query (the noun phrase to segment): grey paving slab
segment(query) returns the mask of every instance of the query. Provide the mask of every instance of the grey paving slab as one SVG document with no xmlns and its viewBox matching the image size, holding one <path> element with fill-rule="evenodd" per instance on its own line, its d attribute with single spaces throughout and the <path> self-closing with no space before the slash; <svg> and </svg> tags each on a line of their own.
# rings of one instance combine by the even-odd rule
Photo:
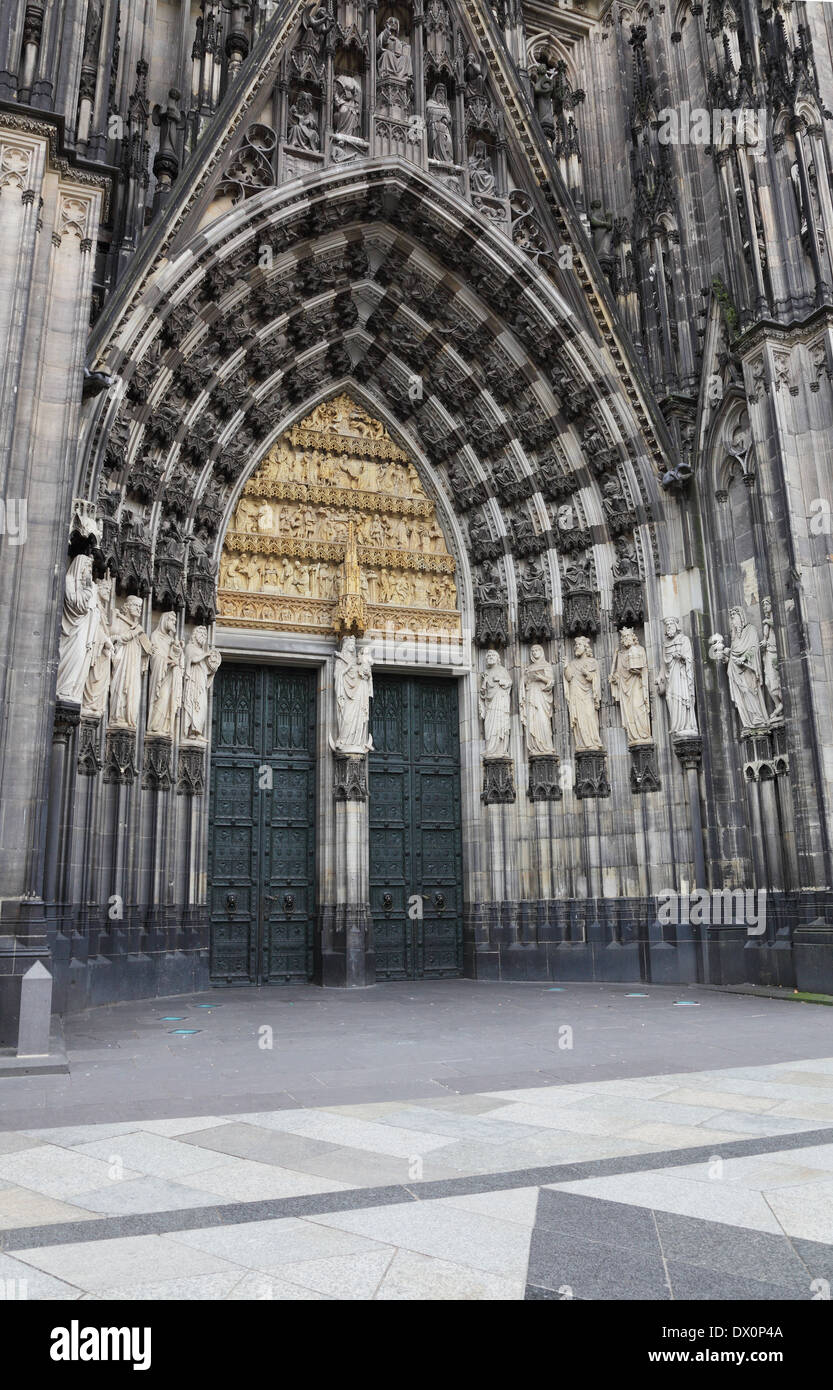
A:
<svg viewBox="0 0 833 1390">
<path fill-rule="evenodd" d="M 503 1122 L 498 1118 L 449 1113 L 430 1109 L 413 1107 L 406 1109 L 398 1109 L 379 1117 L 379 1122 L 396 1128 L 485 1143 L 503 1144 L 538 1135 L 541 1131 L 539 1127 L 526 1126 Z"/>
<path fill-rule="evenodd" d="M 0 1156 L 37 1147 L 41 1141 L 31 1135 L 14 1131 L 0 1132 Z"/>
<path fill-rule="evenodd" d="M 763 1194 L 720 1182 L 706 1184 L 658 1171 L 595 1179 L 584 1182 L 565 1184 L 562 1189 L 615 1202 L 696 1217 L 737 1227 L 779 1233 L 781 1228 Z"/>
<path fill-rule="evenodd" d="M 399 1250 L 395 1255 L 375 1296 L 376 1301 L 502 1301 L 517 1300 L 523 1297 L 523 1279 L 509 1278 L 411 1251 Z"/>
<path fill-rule="evenodd" d="M 192 1145 L 204 1151 L 223 1153 L 289 1168 L 296 1166 L 295 1161 L 331 1153 L 341 1146 L 304 1136 L 265 1129 L 259 1125 L 238 1121 L 207 1130 L 179 1134 L 179 1143 Z"/>
<path fill-rule="evenodd" d="M 216 1159 L 213 1154 L 192 1144 L 183 1143 L 179 1140 L 160 1135 L 135 1131 L 129 1133 L 80 1145 L 74 1152 L 97 1158 L 107 1158 L 108 1162 L 118 1161 L 125 1167 L 143 1174 L 172 1179 L 216 1165 Z"/>
<path fill-rule="evenodd" d="M 763 1194 L 780 1226 L 788 1235 L 806 1240 L 811 1240 L 833 1245 L 833 1180 L 822 1182 L 816 1182 L 800 1187 L 783 1187 L 768 1190 Z"/>
<path fill-rule="evenodd" d="M 377 1293 L 397 1253 L 389 1247 L 364 1253 L 353 1253 L 309 1260 L 297 1260 L 286 1266 L 286 1280 L 336 1300 L 372 1300 Z"/>
<path fill-rule="evenodd" d="M 230 1270 L 230 1262 L 204 1249 L 190 1247 L 181 1241 L 158 1235 L 71 1244 L 18 1251 L 16 1258 L 25 1264 L 74 1285 L 83 1291 L 101 1294 L 103 1290 L 115 1287 L 136 1287 L 194 1275 Z"/>
<path fill-rule="evenodd" d="M 630 1206 L 566 1191 L 555 1191 L 543 1189 L 540 1194 L 534 1220 L 537 1231 L 549 1231 L 553 1233 L 553 1243 L 557 1244 L 560 1235 L 599 1242 L 608 1247 L 640 1250 L 645 1254 L 658 1252 L 658 1241 L 655 1217 L 650 1208 Z"/>
<path fill-rule="evenodd" d="M 348 1182 L 244 1159 L 226 1158 L 222 1164 L 187 1176 L 183 1181 L 187 1189 L 198 1195 L 203 1204 L 213 1197 L 218 1200 L 240 1202 L 296 1196 L 304 1194 L 342 1191 L 349 1186 Z"/>
<path fill-rule="evenodd" d="M 111 1161 L 112 1151 L 105 1146 L 106 1158 L 81 1153 L 76 1150 L 44 1144 L 34 1149 L 24 1150 L 0 1158 L 0 1177 L 19 1186 L 59 1199 L 74 1198 L 80 1193 L 109 1186 L 114 1180 L 114 1170 Z M 119 1178 L 126 1179 L 141 1176 L 141 1172 L 125 1169 L 119 1171 Z"/>
<path fill-rule="evenodd" d="M 665 1265 L 675 1300 L 714 1301 L 796 1301 L 810 1299 L 809 1280 L 805 1291 L 800 1291 L 791 1285 L 771 1284 L 729 1272 L 715 1270 L 668 1260 Z"/>
<path fill-rule="evenodd" d="M 110 1187 L 85 1194 L 77 1199 L 90 1211 L 108 1215 L 162 1212 L 206 1205 L 206 1192 L 199 1192 L 182 1184 L 158 1177 L 147 1177 L 124 1182 L 112 1183 Z M 212 1201 L 217 1202 L 233 1199 L 215 1195 Z"/>
<path fill-rule="evenodd" d="M 500 1274 L 505 1277 L 521 1277 L 525 1270 L 529 1244 L 529 1233 L 516 1222 L 502 1220 L 476 1212 L 464 1211 L 444 1200 L 434 1202 L 366 1209 L 360 1211 L 331 1213 L 310 1218 L 313 1223 L 362 1235 L 385 1244 L 448 1260 L 463 1266 Z"/>
<path fill-rule="evenodd" d="M 64 1280 L 55 1278 L 17 1258 L 0 1253 L 0 1284 L 4 1292 L 4 1307 L 9 1320 L 13 1315 L 13 1304 L 18 1301 L 41 1300 L 78 1300 L 83 1293 L 82 1289 Z"/>
<path fill-rule="evenodd" d="M 619 1247 L 614 1250 L 602 1243 L 563 1233 L 536 1229 L 531 1238 L 527 1283 L 535 1287 L 561 1291 L 564 1296 L 582 1300 L 667 1301 L 671 1296 L 659 1248 L 630 1250 Z"/>
<path fill-rule="evenodd" d="M 385 1244 L 362 1232 L 322 1225 L 318 1220 L 291 1219 L 232 1225 L 216 1229 L 179 1232 L 171 1239 L 189 1250 L 206 1252 L 242 1267 L 280 1276 L 291 1262 L 347 1255 L 376 1252 Z"/>
<path fill-rule="evenodd" d="M 654 1212 L 661 1247 L 666 1259 L 678 1261 L 686 1265 L 698 1265 L 748 1279 L 794 1287 L 800 1292 L 807 1287 L 808 1277 L 806 1268 L 788 1240 L 781 1234 L 768 1233 L 707 1220 L 698 1220 L 660 1210 Z"/>
<path fill-rule="evenodd" d="M 140 1284 L 131 1284 L 99 1289 L 97 1298 L 119 1302 L 142 1301 L 219 1301 L 235 1297 L 235 1292 L 248 1277 L 245 1271 L 238 1269 Z"/>
</svg>

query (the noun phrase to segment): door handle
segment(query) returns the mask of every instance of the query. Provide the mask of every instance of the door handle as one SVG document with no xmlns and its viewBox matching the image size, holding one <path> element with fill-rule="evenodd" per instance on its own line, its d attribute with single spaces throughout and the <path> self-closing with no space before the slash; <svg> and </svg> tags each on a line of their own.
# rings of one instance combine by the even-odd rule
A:
<svg viewBox="0 0 833 1390">
<path fill-rule="evenodd" d="M 233 893 L 227 893 L 226 896 L 225 903 L 226 911 L 232 913 L 236 910 L 237 904 L 237 896 Z"/>
</svg>

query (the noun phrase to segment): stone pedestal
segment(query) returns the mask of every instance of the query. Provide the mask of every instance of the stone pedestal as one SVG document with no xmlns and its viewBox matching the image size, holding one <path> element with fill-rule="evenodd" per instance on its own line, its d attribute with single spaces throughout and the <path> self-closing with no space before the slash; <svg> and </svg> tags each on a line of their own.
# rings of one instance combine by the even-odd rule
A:
<svg viewBox="0 0 833 1390">
<path fill-rule="evenodd" d="M 513 803 L 516 799 L 513 762 L 511 758 L 483 758 L 483 783 L 481 798 L 484 804 L 504 804 Z"/>
<path fill-rule="evenodd" d="M 576 752 L 575 794 L 579 799 L 594 798 L 606 798 L 612 794 L 607 773 L 606 752 Z"/>
<path fill-rule="evenodd" d="M 540 801 L 561 800 L 563 795 L 560 783 L 560 761 L 557 755 L 547 756 L 529 756 L 529 773 L 528 796 L 530 801 Z"/>
<path fill-rule="evenodd" d="M 661 788 L 655 745 L 649 744 L 630 747 L 631 762 L 630 779 L 631 792 L 640 793 L 657 791 Z"/>
</svg>

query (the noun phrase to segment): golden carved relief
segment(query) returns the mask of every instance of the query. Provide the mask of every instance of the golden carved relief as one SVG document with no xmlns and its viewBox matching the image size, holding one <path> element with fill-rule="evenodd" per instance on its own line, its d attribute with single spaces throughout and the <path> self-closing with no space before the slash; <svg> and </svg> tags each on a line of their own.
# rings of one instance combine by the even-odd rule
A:
<svg viewBox="0 0 833 1390">
<path fill-rule="evenodd" d="M 321 405 L 275 444 L 244 488 L 225 539 L 220 568 L 219 619 L 242 626 L 275 627 L 299 631 L 384 632 L 390 629 L 418 634 L 460 634 L 454 559 L 448 553 L 434 506 L 425 493 L 415 467 L 379 421 L 373 420 L 345 394 Z"/>
</svg>

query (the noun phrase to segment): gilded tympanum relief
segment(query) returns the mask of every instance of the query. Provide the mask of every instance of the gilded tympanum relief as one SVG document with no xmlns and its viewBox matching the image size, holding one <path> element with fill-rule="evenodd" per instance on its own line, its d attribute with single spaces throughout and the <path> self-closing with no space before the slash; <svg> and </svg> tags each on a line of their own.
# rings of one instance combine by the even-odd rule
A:
<svg viewBox="0 0 833 1390">
<path fill-rule="evenodd" d="M 345 394 L 319 406 L 277 442 L 245 486 L 226 536 L 220 567 L 219 619 L 239 626 L 309 632 L 386 632 L 460 635 L 454 560 L 448 553 L 433 503 L 426 495 L 413 464 L 378 421 L 372 419 Z"/>
</svg>

